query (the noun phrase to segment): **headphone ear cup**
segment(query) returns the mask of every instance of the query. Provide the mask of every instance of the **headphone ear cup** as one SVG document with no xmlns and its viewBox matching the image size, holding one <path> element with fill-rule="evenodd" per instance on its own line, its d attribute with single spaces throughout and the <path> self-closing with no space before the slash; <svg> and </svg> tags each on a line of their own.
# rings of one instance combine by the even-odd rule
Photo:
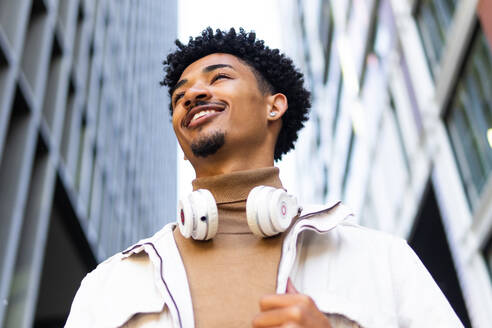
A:
<svg viewBox="0 0 492 328">
<path fill-rule="evenodd" d="M 270 215 L 270 201 L 274 192 L 275 192 L 275 188 L 271 187 L 264 186 L 263 190 L 260 190 L 257 198 L 257 208 L 256 208 L 259 226 L 265 237 L 272 236 L 277 234 L 282 231 L 277 231 L 273 225 L 272 226 Z"/>
<path fill-rule="evenodd" d="M 208 240 L 214 237 L 218 228 L 218 212 L 214 197 L 209 190 L 201 189 L 191 193 L 184 199 L 179 202 L 179 212 L 178 223 L 180 231 L 185 238 L 191 237 L 196 240 Z"/>
<path fill-rule="evenodd" d="M 196 227 L 192 235 L 193 239 L 198 240 L 208 240 L 212 238 L 216 235 L 218 228 L 218 212 L 215 200 L 211 192 L 205 189 L 200 189 L 195 192 L 196 204 L 197 204 Z"/>
<path fill-rule="evenodd" d="M 281 189 L 278 189 L 273 192 L 269 202 L 270 208 L 270 221 L 272 225 L 276 231 L 281 232 L 285 231 L 291 224 L 293 218 L 297 215 L 298 211 L 297 199 Z"/>
<path fill-rule="evenodd" d="M 272 193 L 275 191 L 275 188 L 266 186 L 257 186 L 251 190 L 248 196 L 246 209 L 247 211 L 248 225 L 254 234 L 260 237 L 269 237 L 278 234 L 278 233 L 270 223 L 270 212 L 268 204 Z"/>
<path fill-rule="evenodd" d="M 194 222 L 193 218 L 194 216 L 193 211 L 189 197 L 188 195 L 187 197 L 179 201 L 178 210 L 178 218 L 177 220 L 179 229 L 181 233 L 185 238 L 189 238 L 193 231 Z"/>
<path fill-rule="evenodd" d="M 250 229 L 254 235 L 261 237 L 265 237 L 264 233 L 260 230 L 259 221 L 257 215 L 257 196 L 259 193 L 258 191 L 263 188 L 263 186 L 259 186 L 252 189 L 249 194 L 247 199 L 246 206 L 246 210 L 247 222 Z"/>
<path fill-rule="evenodd" d="M 284 190 L 266 186 L 259 186 L 252 189 L 248 197 L 246 207 L 248 224 L 253 233 L 258 236 L 263 237 L 273 236 L 286 230 L 290 225 L 293 218 L 297 215 L 298 209 L 296 198 L 288 194 Z"/>
</svg>

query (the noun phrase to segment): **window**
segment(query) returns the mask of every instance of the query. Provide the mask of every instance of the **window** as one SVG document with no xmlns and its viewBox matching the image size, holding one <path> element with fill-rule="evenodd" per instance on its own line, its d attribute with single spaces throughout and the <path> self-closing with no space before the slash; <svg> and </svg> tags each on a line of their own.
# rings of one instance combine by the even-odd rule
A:
<svg viewBox="0 0 492 328">
<path fill-rule="evenodd" d="M 448 30 L 451 24 L 452 19 L 458 0 L 419 0 L 416 6 L 415 15 L 422 40 L 428 63 L 431 72 L 434 77 L 439 66 L 443 50 L 446 42 Z"/>
<path fill-rule="evenodd" d="M 323 198 L 324 202 L 327 198 L 328 196 L 328 187 L 329 189 L 328 182 L 328 178 L 329 174 L 327 164 L 326 166 L 326 162 L 324 162 L 323 165 L 323 192 Z"/>
<path fill-rule="evenodd" d="M 379 7 L 374 0 L 351 0 L 349 6 L 349 11 L 345 33 L 350 47 L 350 59 L 355 66 L 356 72 L 360 78 L 363 71 L 364 59 L 371 45 L 371 37 L 374 33 L 374 26 L 379 17 L 377 13 Z"/>
<path fill-rule="evenodd" d="M 401 124 L 397 118 L 398 117 L 397 115 L 396 108 L 393 96 L 390 92 L 389 97 L 389 103 L 392 114 L 395 124 L 395 129 L 397 133 L 398 137 L 398 143 L 401 150 L 403 162 L 407 171 L 410 173 L 410 161 L 408 157 L 408 153 L 407 153 L 403 136 Z"/>
<path fill-rule="evenodd" d="M 379 184 L 380 191 L 378 195 L 378 201 L 384 200 L 385 211 L 389 214 L 385 217 L 394 222 L 385 222 L 381 221 L 382 227 L 388 227 L 390 232 L 393 225 L 397 223 L 403 203 L 405 199 L 405 191 L 408 185 L 410 172 L 407 167 L 405 150 L 399 136 L 398 125 L 394 110 L 387 107 L 384 112 L 379 126 L 378 137 L 375 144 L 377 151 L 372 162 L 373 167 L 372 172 L 372 178 L 374 182 Z"/>
<path fill-rule="evenodd" d="M 380 1 L 377 10 L 377 19 L 373 27 L 373 33 L 372 31 L 366 62 L 375 56 L 380 64 L 385 66 L 387 62 L 390 62 L 389 56 L 394 48 L 397 40 L 396 36 L 397 34 L 396 27 L 394 24 L 394 19 L 392 9 L 388 1 Z"/>
<path fill-rule="evenodd" d="M 492 237 L 487 244 L 484 251 L 484 255 L 487 266 L 490 275 L 491 281 L 492 279 Z"/>
<path fill-rule="evenodd" d="M 328 80 L 328 76 L 330 64 L 330 57 L 332 53 L 332 46 L 334 34 L 334 24 L 329 0 L 323 0 L 321 6 L 320 18 L 319 31 L 319 36 L 322 44 L 324 56 L 324 64 L 323 83 L 326 84 Z"/>
<path fill-rule="evenodd" d="M 332 136 L 334 137 L 336 133 L 337 124 L 338 120 L 338 117 L 341 111 L 342 102 L 343 82 L 343 77 L 340 73 L 340 77 L 337 90 L 335 106 L 335 110 L 332 123 Z"/>
<path fill-rule="evenodd" d="M 472 45 L 471 51 L 465 64 L 464 71 L 458 82 L 455 98 L 452 102 L 446 120 L 446 124 L 468 200 L 472 210 L 476 207 L 483 189 L 492 170 L 492 141 L 490 136 L 492 132 L 492 86 L 492 53 L 483 32 L 479 30 Z"/>
<path fill-rule="evenodd" d="M 311 69 L 311 56 L 309 43 L 308 34 L 306 28 L 306 23 L 305 19 L 304 8 L 299 0 L 299 23 L 301 28 L 302 38 L 302 47 L 304 54 L 304 60 L 306 64 L 306 72 L 305 77 L 311 89 L 312 94 L 314 99 L 314 92 L 313 88 L 314 84 L 313 77 L 313 73 Z"/>
<path fill-rule="evenodd" d="M 344 172 L 342 182 L 342 199 L 345 200 L 346 196 L 345 196 L 348 177 L 350 172 L 353 153 L 354 147 L 355 137 L 355 133 L 353 129 L 351 129 L 351 133 L 350 137 L 349 146 L 346 159 Z"/>
</svg>

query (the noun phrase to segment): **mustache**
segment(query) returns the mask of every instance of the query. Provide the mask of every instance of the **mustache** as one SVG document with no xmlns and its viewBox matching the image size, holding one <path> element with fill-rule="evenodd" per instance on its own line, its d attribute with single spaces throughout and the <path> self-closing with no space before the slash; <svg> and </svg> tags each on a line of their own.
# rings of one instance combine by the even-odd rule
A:
<svg viewBox="0 0 492 328">
<path fill-rule="evenodd" d="M 227 104 L 221 101 L 199 100 L 198 100 L 190 106 L 187 110 L 186 114 L 182 121 L 182 125 L 186 127 L 189 125 L 194 115 L 202 110 L 213 109 L 220 112 L 224 110 L 225 110 Z M 194 109 L 197 108 L 199 109 Z"/>
<path fill-rule="evenodd" d="M 190 106 L 188 110 L 192 110 L 195 107 L 205 105 L 224 105 L 224 103 L 217 101 L 209 101 L 199 100 L 195 102 L 195 103 Z"/>
</svg>

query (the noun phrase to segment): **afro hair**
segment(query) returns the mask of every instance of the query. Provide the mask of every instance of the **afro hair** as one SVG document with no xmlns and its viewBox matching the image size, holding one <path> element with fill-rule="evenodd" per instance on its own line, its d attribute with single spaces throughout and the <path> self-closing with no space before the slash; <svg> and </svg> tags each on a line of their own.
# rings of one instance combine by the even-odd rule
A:
<svg viewBox="0 0 492 328">
<path fill-rule="evenodd" d="M 195 38 L 190 37 L 187 46 L 178 40 L 175 41 L 178 49 L 168 55 L 164 63 L 165 78 L 161 81 L 161 85 L 168 87 L 169 95 L 172 96 L 175 87 L 183 71 L 192 63 L 208 55 L 215 53 L 227 53 L 235 56 L 250 66 L 257 78 L 260 90 L 268 90 L 271 94 L 282 93 L 287 97 L 289 106 L 282 118 L 282 127 L 275 146 L 274 157 L 275 161 L 281 159 L 282 155 L 294 148 L 294 143 L 298 137 L 298 132 L 303 126 L 308 117 L 309 108 L 311 107 L 310 94 L 303 86 L 303 74 L 296 69 L 291 59 L 287 57 L 277 49 L 271 49 L 261 40 L 257 40 L 254 32 L 246 32 L 241 27 L 238 34 L 233 27 L 228 32 L 217 29 L 215 33 L 209 26 L 201 35 Z M 268 87 L 264 89 L 265 80 Z M 170 103 L 171 116 L 173 110 Z"/>
</svg>

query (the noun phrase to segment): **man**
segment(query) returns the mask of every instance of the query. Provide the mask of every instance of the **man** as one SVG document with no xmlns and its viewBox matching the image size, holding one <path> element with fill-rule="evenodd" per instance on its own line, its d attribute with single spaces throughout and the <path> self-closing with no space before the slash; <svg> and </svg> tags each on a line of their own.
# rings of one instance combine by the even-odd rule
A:
<svg viewBox="0 0 492 328">
<path fill-rule="evenodd" d="M 197 229 L 198 224 L 206 224 L 206 235 L 214 229 L 213 237 L 193 239 L 183 232 L 190 219 L 181 211 L 179 230 L 176 224 L 167 225 L 153 237 L 144 240 L 104 262 L 84 279 L 74 301 L 66 327 L 384 327 L 462 327 L 447 301 L 419 260 L 404 241 L 351 223 L 349 210 L 338 202 L 314 209 L 305 207 L 288 229 L 267 238 L 256 237 L 250 224 L 250 207 L 265 201 L 261 197 L 250 203 L 252 189 L 260 185 L 283 189 L 273 162 L 292 148 L 310 107 L 309 93 L 304 89 L 302 75 L 294 67 L 291 60 L 257 40 L 254 33 L 213 31 L 209 28 L 186 45 L 177 42 L 178 49 L 167 57 L 165 78 L 162 84 L 168 86 L 171 100 L 172 123 L 179 143 L 195 170 L 194 190 L 209 190 L 213 202 L 197 201 L 191 203 L 189 211 L 210 211 L 217 214 L 219 223 L 212 229 L 212 214 L 198 215 L 190 229 Z"/>
</svg>

